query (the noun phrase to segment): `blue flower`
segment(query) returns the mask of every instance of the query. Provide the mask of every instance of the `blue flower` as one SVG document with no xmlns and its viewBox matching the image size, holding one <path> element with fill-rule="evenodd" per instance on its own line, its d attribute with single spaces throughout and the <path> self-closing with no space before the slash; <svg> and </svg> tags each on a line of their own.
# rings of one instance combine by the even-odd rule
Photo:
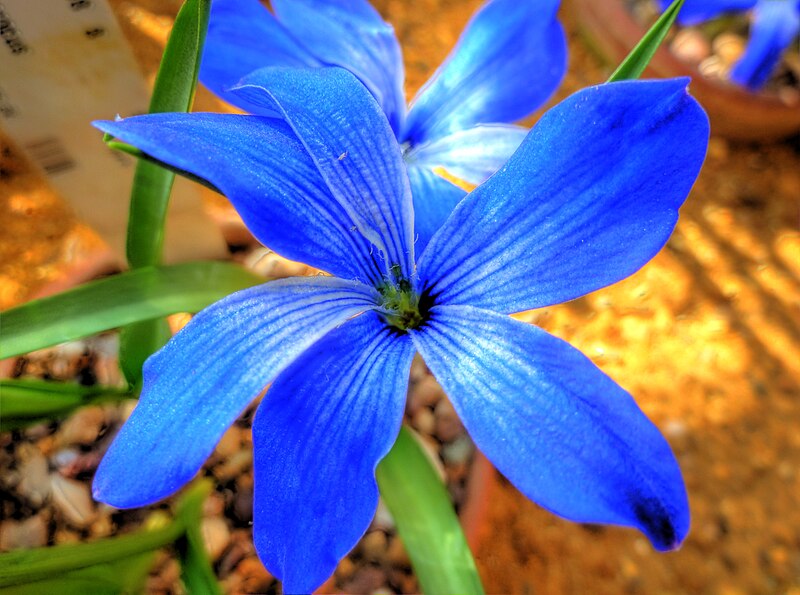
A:
<svg viewBox="0 0 800 595">
<path fill-rule="evenodd" d="M 731 70 L 730 76 L 732 80 L 753 90 L 758 90 L 766 84 L 780 60 L 783 53 L 796 38 L 800 29 L 800 0 L 686 0 L 679 16 L 679 22 L 685 25 L 693 25 L 716 17 L 723 13 L 749 10 L 753 9 L 753 14 L 749 42 L 743 55 Z M 670 4 L 670 0 L 661 0 L 662 10 Z"/>
<path fill-rule="evenodd" d="M 104 457 L 94 480 L 95 498 L 121 508 L 146 505 L 172 494 L 195 475 L 227 427 L 271 383 L 254 419 L 254 540 L 261 559 L 289 592 L 307 592 L 321 584 L 367 529 L 377 506 L 376 465 L 389 452 L 401 425 L 412 356 L 418 351 L 451 399 L 472 438 L 497 468 L 527 496 L 557 514 L 578 521 L 639 527 L 660 551 L 677 547 L 688 532 L 689 512 L 682 476 L 668 444 L 627 393 L 567 343 L 506 314 L 567 301 L 627 277 L 646 263 L 665 244 L 704 158 L 708 136 L 706 115 L 685 90 L 686 80 L 614 83 L 586 89 L 547 112 L 505 166 L 461 201 L 418 258 L 415 254 L 411 192 L 400 149 L 384 113 L 363 86 L 345 69 L 266 69 L 252 73 L 234 93 L 279 112 L 283 119 L 229 114 L 155 114 L 96 124 L 102 130 L 131 143 L 153 157 L 212 182 L 231 199 L 254 234 L 276 251 L 324 270 L 331 276 L 278 280 L 234 294 L 205 309 L 145 364 L 142 399 Z"/>
<path fill-rule="evenodd" d="M 511 124 L 536 110 L 558 86 L 566 68 L 566 47 L 563 29 L 556 19 L 558 0 L 490 0 L 471 20 L 453 52 L 418 94 L 407 114 L 403 89 L 404 73 L 401 49 L 392 29 L 366 0 L 272 0 L 274 15 L 256 0 L 214 0 L 200 77 L 204 84 L 229 102 L 254 114 L 269 115 L 272 110 L 228 90 L 253 70 L 269 66 L 339 66 L 352 72 L 365 84 L 382 107 L 404 151 L 416 212 L 426 211 L 425 226 L 417 225 L 417 246 L 421 250 L 466 192 L 433 172 L 438 167 L 471 184 L 480 184 L 500 167 L 520 144 L 527 131 Z"/>
</svg>

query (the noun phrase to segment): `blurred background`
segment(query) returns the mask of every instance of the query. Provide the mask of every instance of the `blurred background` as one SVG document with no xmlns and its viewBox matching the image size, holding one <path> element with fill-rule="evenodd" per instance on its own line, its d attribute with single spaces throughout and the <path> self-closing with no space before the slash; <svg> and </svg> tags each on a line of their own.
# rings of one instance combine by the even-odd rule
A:
<svg viewBox="0 0 800 595">
<path fill-rule="evenodd" d="M 648 266 L 623 282 L 567 304 L 518 315 L 575 345 L 630 393 L 670 441 L 683 470 L 693 511 L 692 530 L 681 551 L 656 554 L 642 535 L 630 530 L 564 522 L 530 502 L 501 477 L 493 485 L 479 524 L 476 557 L 487 592 L 537 594 L 800 594 L 800 136 L 762 143 L 711 138 L 707 160 L 669 244 Z M 81 218 L 6 134 L 0 139 L 0 306 L 4 309 L 116 268 L 115 255 L 101 235 Z M 124 530 L 141 519 L 133 513 L 124 518 L 99 509 L 71 482 L 37 499 L 19 488 L 20 477 L 44 461 L 49 473 L 64 468 L 55 455 L 70 443 L 70 464 L 91 466 L 97 442 L 126 412 L 101 410 L 71 421 L 0 436 L 3 512 L 0 540 L 2 550 L 93 538 Z M 405 55 L 408 96 L 412 96 L 449 53 L 479 0 L 373 0 L 374 5 L 395 28 Z M 224 493 L 208 505 L 206 534 L 214 543 L 218 573 L 230 592 L 274 590 L 275 585 L 248 549 L 247 525 L 228 513 L 242 502 L 226 500 Z M 180 1 L 109 0 L 145 81 L 151 81 Z M 560 13 L 569 35 L 569 70 L 553 102 L 583 87 L 604 81 L 613 69 L 590 51 L 578 28 L 574 3 L 566 2 Z M 204 189 L 194 189 L 222 237 L 240 255 L 251 243 L 224 199 Z M 59 364 L 75 373 L 69 356 L 48 354 L 1 363 L 3 375 L 59 378 Z M 355 570 L 349 567 L 337 574 L 339 587 L 355 592 L 390 592 L 413 589 L 414 582 L 374 572 L 354 583 Z M 386 558 L 404 559 L 391 539 L 373 538 L 358 549 L 354 564 L 385 570 Z M 113 367 L 113 340 L 100 338 L 92 346 L 94 373 L 107 383 L 119 378 Z M 179 590 L 174 566 L 166 553 L 147 584 L 152 593 Z M 250 443 L 244 423 L 239 434 L 219 457 L 227 462 Z M 196 112 L 226 109 L 202 89 L 195 103 Z M 260 266 L 295 274 L 304 268 L 278 259 Z M 88 485 L 92 473 L 76 470 L 73 483 Z M 112 118 L 119 109 L 109 104 L 93 118 Z M 231 472 L 237 476 L 250 473 L 249 459 Z M 86 122 L 85 136 L 101 138 Z"/>
</svg>

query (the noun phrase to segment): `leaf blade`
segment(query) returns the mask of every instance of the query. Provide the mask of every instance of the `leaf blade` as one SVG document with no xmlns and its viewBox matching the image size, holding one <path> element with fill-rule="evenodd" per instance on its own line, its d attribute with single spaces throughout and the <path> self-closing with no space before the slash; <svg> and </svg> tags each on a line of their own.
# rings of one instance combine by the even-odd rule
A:
<svg viewBox="0 0 800 595">
<path fill-rule="evenodd" d="M 639 78 L 649 64 L 674 22 L 685 0 L 674 0 L 671 5 L 667 8 L 611 75 L 607 82 L 615 82 L 625 80 L 631 80 Z"/>
<path fill-rule="evenodd" d="M 469 547 L 444 486 L 418 442 L 404 426 L 391 452 L 380 462 L 376 472 L 381 494 L 396 522 L 400 536 L 410 557 L 423 592 L 429 595 L 443 593 L 480 594 L 484 593 Z"/>
<path fill-rule="evenodd" d="M 222 262 L 199 262 L 159 267 L 146 267 L 88 283 L 64 293 L 32 301 L 2 313 L 3 340 L 0 346 L 0 360 L 137 322 L 161 317 L 180 312 L 195 312 L 235 291 L 263 283 L 265 280 L 236 265 Z"/>
</svg>

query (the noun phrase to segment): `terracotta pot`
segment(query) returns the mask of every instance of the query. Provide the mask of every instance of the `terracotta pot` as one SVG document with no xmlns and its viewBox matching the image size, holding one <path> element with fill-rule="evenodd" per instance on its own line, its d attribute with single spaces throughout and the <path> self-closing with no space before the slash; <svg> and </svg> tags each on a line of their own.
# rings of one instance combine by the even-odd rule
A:
<svg viewBox="0 0 800 595">
<path fill-rule="evenodd" d="M 730 83 L 712 80 L 705 77 L 694 67 L 682 61 L 663 46 L 657 52 L 645 73 L 647 77 L 664 78 L 688 76 L 692 79 L 690 90 L 709 114 L 712 134 L 738 140 L 756 140 L 767 141 L 776 140 L 800 133 L 800 100 L 789 105 L 776 96 L 763 93 L 754 93 Z M 570 7 L 577 21 L 582 34 L 592 49 L 611 64 L 617 66 L 645 33 L 646 29 L 636 22 L 620 0 L 571 0 Z"/>
</svg>

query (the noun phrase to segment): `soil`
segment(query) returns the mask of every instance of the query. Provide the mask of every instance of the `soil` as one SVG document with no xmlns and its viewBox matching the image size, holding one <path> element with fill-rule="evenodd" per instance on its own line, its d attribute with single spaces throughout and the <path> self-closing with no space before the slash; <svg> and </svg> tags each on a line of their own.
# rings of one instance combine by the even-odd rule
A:
<svg viewBox="0 0 800 595">
<path fill-rule="evenodd" d="M 657 554 L 640 534 L 628 529 L 571 524 L 544 511 L 503 480 L 489 504 L 488 531 L 475 554 L 487 592 L 533 594 L 800 594 L 800 357 L 800 138 L 767 145 L 739 144 L 712 137 L 707 161 L 667 247 L 640 272 L 619 284 L 570 303 L 519 315 L 577 346 L 626 389 L 667 436 L 684 471 L 693 515 L 692 531 L 680 552 Z M 9 307 L 45 290 L 83 257 L 98 249 L 99 240 L 76 219 L 6 142 L 1 160 L 0 307 Z M 413 94 L 450 50 L 479 0 L 376 0 L 375 6 L 394 24 L 405 53 L 408 91 Z M 249 460 L 231 463 L 207 509 L 209 539 L 226 539 L 217 559 L 218 573 L 239 576 L 225 585 L 233 592 L 275 588 L 254 557 L 246 523 Z M 69 467 L 68 479 L 85 484 L 90 477 L 80 465 L 93 465 L 83 457 L 123 412 L 102 409 L 103 415 L 40 430 L 37 436 L 6 435 L 1 448 L 17 458 L 1 460 L 4 478 L 25 461 L 41 473 L 41 462 L 29 443 L 49 458 L 71 430 L 70 457 L 55 462 Z M 153 72 L 178 1 L 112 1 L 146 73 Z M 51 540 L 63 542 L 104 535 L 138 520 L 137 513 L 118 514 L 90 507 L 91 518 L 52 510 L 36 522 L 28 500 L 27 537 L 45 528 Z M 577 35 L 567 5 L 562 13 L 570 38 L 570 66 L 556 100 L 586 85 L 602 82 L 612 70 L 586 51 Z M 222 447 L 228 454 L 208 467 L 218 477 L 219 466 L 249 449 L 245 422 Z M 151 591 L 167 592 L 177 581 L 175 562 L 165 556 L 150 584 Z M 358 546 L 355 564 L 374 569 L 369 552 L 388 550 L 389 544 L 372 537 Z M 200 93 L 197 110 L 220 110 L 212 97 Z M 113 382 L 114 373 L 99 355 L 92 364 Z M 397 580 L 388 589 L 414 591 L 414 582 Z M 207 195 L 216 211 L 226 211 L 223 201 Z M 92 353 L 108 353 L 102 337 Z M 97 428 L 93 437 L 77 431 L 86 426 Z M 353 590 L 370 591 L 379 585 L 364 583 Z"/>
</svg>

